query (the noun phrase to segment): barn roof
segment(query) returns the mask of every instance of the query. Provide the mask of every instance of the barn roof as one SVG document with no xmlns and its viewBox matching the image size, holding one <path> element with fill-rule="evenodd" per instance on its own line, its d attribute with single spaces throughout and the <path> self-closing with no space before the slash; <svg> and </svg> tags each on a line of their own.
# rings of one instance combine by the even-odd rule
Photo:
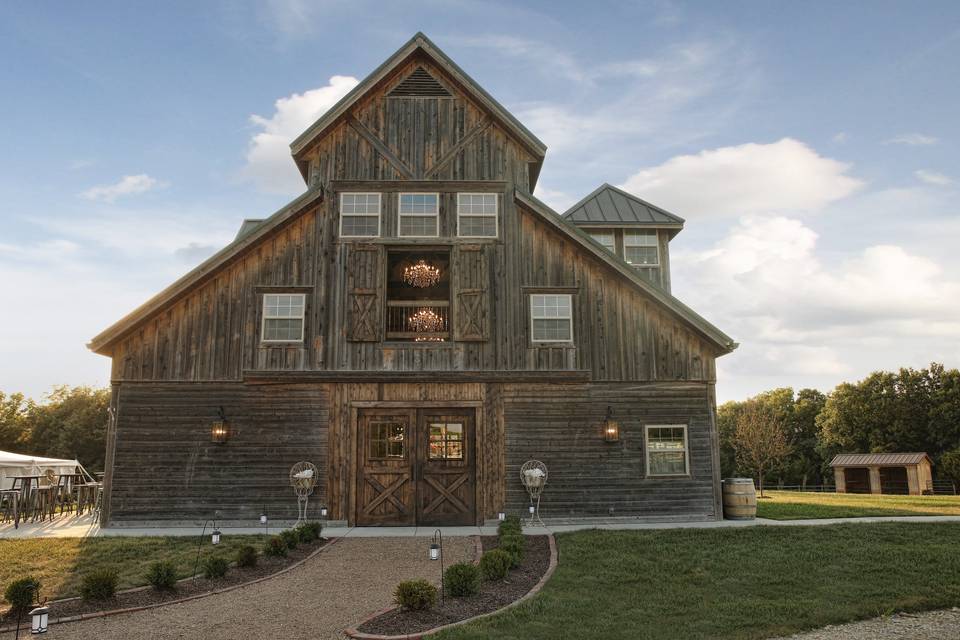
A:
<svg viewBox="0 0 960 640">
<path fill-rule="evenodd" d="M 669 293 L 640 276 L 637 271 L 622 259 L 614 255 L 597 243 L 584 231 L 561 216 L 547 205 L 533 196 L 518 189 L 515 193 L 515 199 L 528 209 L 538 214 L 556 229 L 578 243 L 583 248 L 615 270 L 645 293 L 670 311 L 719 348 L 722 353 L 730 353 L 739 346 L 733 339 Z"/>
<path fill-rule="evenodd" d="M 423 33 L 419 32 L 378 67 L 291 143 L 290 148 L 299 168 L 306 178 L 306 167 L 300 156 L 316 139 L 348 113 L 352 106 L 365 94 L 416 53 L 422 53 L 466 89 L 477 102 L 526 146 L 539 160 L 531 170 L 531 184 L 535 183 L 547 146 L 540 140 L 464 71 Z"/>
<path fill-rule="evenodd" d="M 623 190 L 606 183 L 604 183 L 565 212 L 562 218 L 580 226 L 606 225 L 663 228 L 673 229 L 671 237 L 684 227 L 684 219 Z"/>
<path fill-rule="evenodd" d="M 837 454 L 829 465 L 832 467 L 886 465 L 904 465 L 917 464 L 921 462 L 925 459 L 932 462 L 927 454 L 922 452 L 918 453 L 878 453 L 856 454 Z"/>
</svg>

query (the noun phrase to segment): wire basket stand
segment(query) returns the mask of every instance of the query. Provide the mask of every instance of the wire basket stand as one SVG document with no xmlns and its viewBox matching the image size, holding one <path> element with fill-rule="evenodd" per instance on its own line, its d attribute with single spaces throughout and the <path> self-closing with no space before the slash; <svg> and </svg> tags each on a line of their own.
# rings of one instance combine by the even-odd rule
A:
<svg viewBox="0 0 960 640">
<path fill-rule="evenodd" d="M 303 461 L 295 464 L 291 469 L 289 474 L 290 484 L 293 488 L 297 496 L 298 504 L 298 516 L 297 523 L 305 522 L 309 497 L 313 492 L 318 480 L 318 468 L 313 464 L 307 461 Z"/>
<path fill-rule="evenodd" d="M 539 511 L 541 494 L 547 480 L 547 467 L 543 462 L 536 460 L 529 460 L 522 465 L 520 469 L 520 475 L 521 481 L 527 491 L 530 498 L 530 516 L 527 521 L 527 526 L 535 526 L 533 525 L 545 526 L 540 516 Z"/>
</svg>

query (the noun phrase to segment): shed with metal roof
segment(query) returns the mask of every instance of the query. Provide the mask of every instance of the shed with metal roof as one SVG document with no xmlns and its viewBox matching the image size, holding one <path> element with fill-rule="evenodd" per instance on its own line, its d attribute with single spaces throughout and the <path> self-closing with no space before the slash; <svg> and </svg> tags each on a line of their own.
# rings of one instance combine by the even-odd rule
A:
<svg viewBox="0 0 960 640">
<path fill-rule="evenodd" d="M 849 453 L 836 455 L 830 464 L 834 471 L 837 493 L 862 493 L 885 494 L 918 495 L 932 493 L 932 460 L 926 453 L 918 452 L 908 453 Z"/>
</svg>

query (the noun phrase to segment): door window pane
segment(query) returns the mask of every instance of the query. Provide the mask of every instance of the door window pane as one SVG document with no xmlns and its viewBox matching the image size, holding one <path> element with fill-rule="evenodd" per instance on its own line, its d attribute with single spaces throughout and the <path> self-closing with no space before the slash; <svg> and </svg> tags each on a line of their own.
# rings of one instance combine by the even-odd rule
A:
<svg viewBox="0 0 960 640">
<path fill-rule="evenodd" d="M 369 424 L 369 444 L 368 457 L 372 459 L 401 459 L 405 457 L 405 424 L 397 422 L 377 422 Z"/>
<path fill-rule="evenodd" d="M 464 428 L 462 423 L 446 423 L 430 422 L 429 427 L 429 460 L 464 460 Z"/>
</svg>

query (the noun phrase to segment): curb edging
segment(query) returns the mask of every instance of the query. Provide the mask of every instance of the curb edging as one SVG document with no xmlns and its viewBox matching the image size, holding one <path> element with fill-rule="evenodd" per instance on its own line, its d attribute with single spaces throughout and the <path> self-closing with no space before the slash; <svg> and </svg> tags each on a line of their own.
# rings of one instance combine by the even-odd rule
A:
<svg viewBox="0 0 960 640">
<path fill-rule="evenodd" d="M 68 616 L 49 619 L 49 625 L 75 622 L 127 613 L 137 612 L 172 605 L 184 603 L 219 594 L 225 593 L 262 582 L 284 574 L 300 566 L 326 550 L 342 538 L 330 538 L 325 544 L 304 558 L 274 573 L 245 582 L 232 585 L 219 589 L 197 594 L 183 598 L 150 604 Z M 17 628 L 16 624 L 0 627 L 0 632 L 15 631 Z M 125 592 L 131 592 L 149 589 L 149 585 L 141 587 L 136 587 Z M 21 629 L 30 629 L 20 625 Z M 192 579 L 186 578 L 178 582 Z M 76 598 L 67 598 L 66 600 L 72 600 Z"/>
<path fill-rule="evenodd" d="M 422 631 L 409 634 L 393 635 L 371 634 L 359 631 L 358 628 L 367 622 L 373 619 L 398 608 L 396 605 L 385 608 L 368 616 L 352 627 L 345 629 L 344 633 L 349 637 L 359 640 L 418 640 L 445 630 L 499 614 L 518 605 L 539 593 L 553 574 L 558 564 L 558 552 L 554 536 L 551 532 L 548 536 L 550 552 L 550 561 L 547 569 L 539 581 L 525 594 L 518 599 L 496 610 Z M 482 550 L 482 544 L 478 536 L 477 541 L 478 549 Z"/>
</svg>

